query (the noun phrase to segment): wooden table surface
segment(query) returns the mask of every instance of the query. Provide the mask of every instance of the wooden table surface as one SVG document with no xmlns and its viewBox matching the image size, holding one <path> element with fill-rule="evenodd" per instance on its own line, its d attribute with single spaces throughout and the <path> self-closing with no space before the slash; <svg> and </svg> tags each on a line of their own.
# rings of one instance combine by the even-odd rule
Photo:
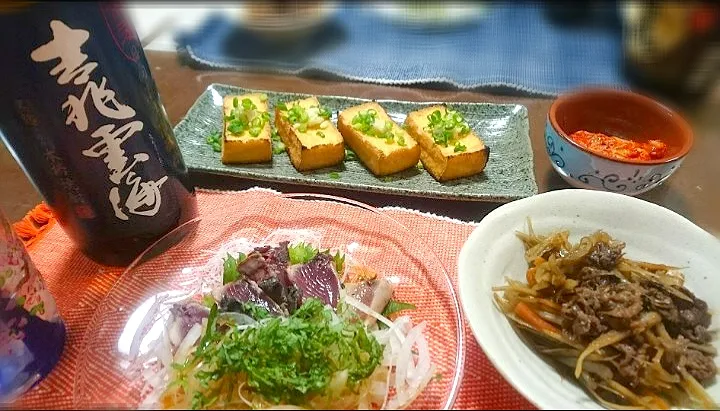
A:
<svg viewBox="0 0 720 411">
<path fill-rule="evenodd" d="M 448 101 L 516 103 L 525 105 L 529 111 L 530 133 L 534 155 L 536 179 L 541 192 L 571 187 L 552 169 L 544 147 L 544 124 L 552 99 L 492 95 L 466 91 L 445 91 L 420 88 L 385 86 L 353 82 L 318 80 L 279 75 L 196 70 L 180 63 L 176 53 L 148 51 L 147 56 L 163 102 L 172 125 L 179 121 L 206 87 L 213 83 L 223 83 L 247 88 L 304 93 L 415 101 Z M 719 109 L 706 104 L 685 113 L 694 127 L 696 135 L 695 145 L 680 169 L 662 186 L 639 197 L 660 204 L 683 215 L 715 235 L 720 235 L 720 213 L 716 210 L 720 202 L 720 137 L 715 131 Z M 467 220 L 479 220 L 498 204 L 409 198 L 332 190 L 331 194 L 346 196 L 375 205 L 395 205 L 409 207 Z M 9 193 L 0 197 L 0 205 L 10 219 L 17 220 L 42 199 L 4 148 L 0 152 L 0 192 Z M 327 189 L 311 189 L 299 186 L 261 183 L 229 177 L 193 174 L 197 186 L 222 189 L 241 189 L 259 184 L 284 191 L 327 192 Z M 623 210 L 607 210 L 619 213 Z"/>
</svg>

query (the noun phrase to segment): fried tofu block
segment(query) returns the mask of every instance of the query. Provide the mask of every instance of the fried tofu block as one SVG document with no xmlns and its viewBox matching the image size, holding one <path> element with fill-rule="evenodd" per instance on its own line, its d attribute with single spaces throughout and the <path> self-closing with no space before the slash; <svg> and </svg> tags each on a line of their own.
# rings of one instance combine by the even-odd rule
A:
<svg viewBox="0 0 720 411">
<path fill-rule="evenodd" d="M 354 151 L 365 166 L 376 176 L 384 176 L 398 172 L 417 165 L 420 157 L 420 147 L 412 137 L 392 120 L 381 106 L 374 102 L 369 102 L 343 110 L 338 117 L 338 128 L 348 146 Z M 372 129 L 368 132 L 359 131 L 353 124 L 353 119 L 360 113 L 367 113 L 369 109 L 375 112 L 375 122 Z M 392 141 L 377 136 L 386 129 L 386 123 L 391 125 Z"/>
<path fill-rule="evenodd" d="M 459 136 L 446 146 L 436 143 L 431 132 L 427 128 L 430 123 L 429 116 L 436 110 L 444 116 L 447 112 L 447 107 L 440 105 L 425 108 L 409 113 L 405 123 L 407 132 L 417 141 L 421 148 L 420 158 L 424 167 L 437 180 L 441 182 L 477 174 L 483 171 L 487 163 L 489 155 L 489 149 L 483 142 L 472 130 L 464 136 Z"/>
<path fill-rule="evenodd" d="M 271 129 L 270 121 L 266 121 L 258 136 L 251 135 L 248 129 L 244 129 L 241 133 L 232 133 L 231 120 L 227 117 L 231 116 L 234 105 L 234 100 L 237 99 L 239 108 L 242 109 L 241 102 L 245 99 L 249 99 L 256 107 L 257 115 L 268 112 L 267 98 L 264 94 L 258 93 L 233 96 L 225 96 L 223 100 L 223 133 L 221 145 L 221 159 L 224 164 L 241 163 L 258 163 L 267 162 L 272 159 L 272 152 Z"/>
<path fill-rule="evenodd" d="M 335 165 L 343 161 L 345 154 L 343 138 L 331 121 L 320 118 L 311 113 L 316 113 L 320 104 L 315 96 L 304 99 L 285 103 L 286 111 L 276 106 L 275 113 L 275 123 L 277 131 L 287 149 L 288 154 L 293 165 L 298 171 L 312 170 Z M 308 123 L 305 123 L 306 129 L 299 123 L 292 124 L 288 116 L 289 110 L 295 105 L 299 105 L 306 113 L 310 113 L 311 118 Z"/>
</svg>

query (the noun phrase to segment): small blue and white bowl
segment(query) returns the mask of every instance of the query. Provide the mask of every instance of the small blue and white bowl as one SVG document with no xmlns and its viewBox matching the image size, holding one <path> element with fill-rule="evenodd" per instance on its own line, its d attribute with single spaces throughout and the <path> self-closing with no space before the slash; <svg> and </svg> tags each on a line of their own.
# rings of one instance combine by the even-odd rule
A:
<svg viewBox="0 0 720 411">
<path fill-rule="evenodd" d="M 660 185 L 676 171 L 692 147 L 693 137 L 691 127 L 682 117 L 663 105 L 647 97 L 631 92 L 609 89 L 590 89 L 560 96 L 552 105 L 546 122 L 545 137 L 546 150 L 553 167 L 567 183 L 575 187 L 620 193 L 634 196 L 650 190 Z M 668 145 L 667 156 L 657 160 L 621 160 L 590 151 L 570 139 L 569 135 L 580 130 L 617 136 L 629 139 L 646 140 L 661 140 Z"/>
</svg>

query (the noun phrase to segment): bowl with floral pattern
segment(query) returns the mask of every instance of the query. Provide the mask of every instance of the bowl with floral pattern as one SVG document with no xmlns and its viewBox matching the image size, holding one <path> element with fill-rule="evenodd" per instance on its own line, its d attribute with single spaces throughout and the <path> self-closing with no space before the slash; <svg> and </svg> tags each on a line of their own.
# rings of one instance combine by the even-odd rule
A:
<svg viewBox="0 0 720 411">
<path fill-rule="evenodd" d="M 551 106 L 546 123 L 545 136 L 546 150 L 553 167 L 567 183 L 575 187 L 613 192 L 634 196 L 650 190 L 660 185 L 677 170 L 692 147 L 693 135 L 690 125 L 677 113 L 651 98 L 632 92 L 610 89 L 589 89 L 561 95 Z M 649 143 L 662 145 L 662 152 L 643 152 L 644 156 L 637 155 L 636 151 L 651 147 Z M 577 133 L 591 135 L 593 139 L 580 140 Z M 597 140 L 598 133 L 607 136 L 610 140 Z"/>
</svg>

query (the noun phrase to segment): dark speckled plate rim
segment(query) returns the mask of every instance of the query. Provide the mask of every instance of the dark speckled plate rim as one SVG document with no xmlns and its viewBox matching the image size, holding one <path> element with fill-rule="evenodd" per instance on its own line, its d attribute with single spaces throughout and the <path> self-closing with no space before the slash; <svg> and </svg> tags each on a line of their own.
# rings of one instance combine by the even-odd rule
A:
<svg viewBox="0 0 720 411">
<path fill-rule="evenodd" d="M 224 169 L 203 164 L 197 165 L 192 163 L 192 159 L 184 158 L 186 165 L 190 171 L 250 179 L 258 181 L 284 183 L 325 188 L 335 188 L 380 194 L 387 194 L 419 198 L 483 202 L 504 203 L 539 194 L 533 168 L 529 174 L 532 187 L 524 193 L 506 193 L 496 194 L 484 192 L 476 193 L 465 191 L 460 191 L 452 193 L 432 192 L 408 188 L 401 188 L 389 186 L 372 186 L 335 180 L 310 180 L 300 172 L 298 177 L 290 176 L 276 176 L 240 169 Z M 520 111 L 514 114 L 522 116 L 523 130 L 529 133 L 528 108 L 522 104 L 508 103 L 466 102 L 453 101 L 449 102 L 427 101 L 422 102 L 390 99 L 373 99 L 336 95 L 325 95 L 256 89 L 220 83 L 212 83 L 198 97 L 182 118 L 174 127 L 174 133 L 182 126 L 200 103 L 205 94 L 217 88 L 233 88 L 249 93 L 278 93 L 299 98 L 312 96 L 358 102 L 397 103 L 421 106 L 443 105 L 476 106 L 482 104 L 491 104 L 495 106 L 510 107 L 519 107 Z M 534 157 L 528 134 L 528 142 L 526 155 L 530 163 L 534 163 Z"/>
</svg>

